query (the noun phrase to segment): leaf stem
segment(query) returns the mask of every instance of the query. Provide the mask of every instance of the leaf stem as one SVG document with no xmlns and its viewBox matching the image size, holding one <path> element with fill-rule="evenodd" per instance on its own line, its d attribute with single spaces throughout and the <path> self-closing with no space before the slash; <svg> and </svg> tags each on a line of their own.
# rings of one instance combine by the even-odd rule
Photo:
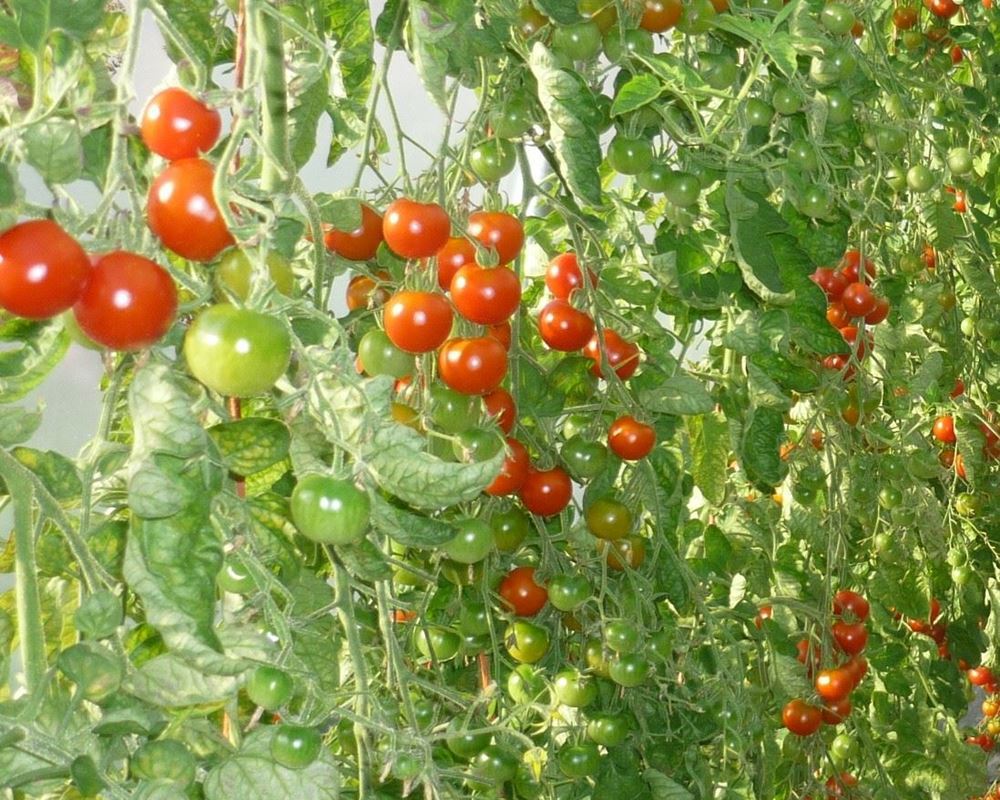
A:
<svg viewBox="0 0 1000 800">
<path fill-rule="evenodd" d="M 39 587 L 32 516 L 33 492 L 30 483 L 5 463 L 0 466 L 0 473 L 3 477 L 13 500 L 14 514 L 15 563 L 17 623 L 26 689 L 29 693 L 34 692 L 42 681 L 47 667 L 46 660 L 45 639 Z M 13 459 L 4 450 L 4 456 Z"/>
</svg>

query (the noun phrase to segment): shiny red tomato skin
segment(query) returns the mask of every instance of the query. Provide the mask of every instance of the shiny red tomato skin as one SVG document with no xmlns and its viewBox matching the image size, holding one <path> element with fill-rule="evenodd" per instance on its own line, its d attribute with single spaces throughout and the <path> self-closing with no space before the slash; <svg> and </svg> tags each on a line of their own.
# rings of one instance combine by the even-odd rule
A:
<svg viewBox="0 0 1000 800">
<path fill-rule="evenodd" d="M 854 282 L 848 285 L 841 296 L 840 302 L 851 317 L 864 317 L 876 308 L 876 298 L 869 285 L 858 282 Z"/>
<path fill-rule="evenodd" d="M 215 169 L 209 162 L 197 157 L 172 162 L 151 184 L 147 204 L 147 217 L 149 226 L 166 248 L 183 257 L 195 261 L 211 261 L 234 242 L 215 200 L 213 188 Z"/>
<path fill-rule="evenodd" d="M 386 209 L 383 219 L 383 237 L 388 247 L 399 256 L 409 259 L 428 258 L 435 255 L 445 246 L 450 236 L 451 223 L 447 213 L 441 206 L 434 203 L 421 203 L 405 198 L 394 200 Z"/>
<path fill-rule="evenodd" d="M 501 343 L 505 350 L 509 351 L 512 343 L 512 327 L 509 320 L 504 320 L 503 322 L 487 326 L 487 334 Z"/>
<path fill-rule="evenodd" d="M 561 467 L 554 467 L 546 470 L 530 470 L 526 479 L 520 490 L 520 497 L 526 509 L 539 516 L 555 516 L 567 507 L 572 498 L 572 482 L 568 474 Z"/>
<path fill-rule="evenodd" d="M 632 416 L 626 415 L 615 420 L 609 428 L 608 437 L 608 446 L 617 455 L 624 460 L 632 461 L 644 458 L 651 452 L 656 442 L 655 430 L 650 426 L 638 421 Z"/>
<path fill-rule="evenodd" d="M 949 19 L 953 17 L 960 11 L 961 7 L 952 0 L 924 0 L 925 7 L 933 14 L 941 19 Z"/>
<path fill-rule="evenodd" d="M 852 710 L 852 703 L 848 696 L 840 700 L 825 703 L 821 710 L 823 722 L 828 725 L 836 725 L 841 723 L 848 718 Z"/>
<path fill-rule="evenodd" d="M 850 282 L 842 273 L 827 267 L 819 267 L 814 271 L 810 277 L 812 281 L 818 285 L 825 293 L 829 302 L 834 302 L 839 301 L 845 289 Z"/>
<path fill-rule="evenodd" d="M 478 211 L 469 215 L 467 230 L 469 236 L 478 241 L 485 247 L 496 251 L 499 265 L 505 265 L 514 260 L 520 252 L 524 242 L 524 232 L 520 221 L 515 217 L 505 212 Z"/>
<path fill-rule="evenodd" d="M 570 352 L 582 349 L 590 340 L 593 335 L 595 326 L 593 319 L 588 315 L 572 306 L 568 301 L 556 298 L 543 307 L 539 315 L 539 333 L 546 345 L 557 351 Z"/>
<path fill-rule="evenodd" d="M 211 150 L 217 141 L 221 130 L 221 118 L 218 112 L 179 87 L 170 87 L 156 94 L 146 106 L 141 122 L 141 139 L 151 151 L 171 161 L 196 157 Z"/>
<path fill-rule="evenodd" d="M 29 220 L 15 225 L 0 235 L 0 307 L 20 317 L 36 320 L 48 319 L 72 306 L 80 296 L 91 269 L 91 261 L 80 245 L 55 222 L 48 220 Z"/>
<path fill-rule="evenodd" d="M 556 299 L 569 300 L 571 295 L 575 290 L 584 288 L 583 276 L 575 252 L 566 252 L 552 258 L 546 271 L 545 280 L 546 287 Z M 597 285 L 598 280 L 597 276 L 592 270 L 588 270 L 591 287 Z"/>
<path fill-rule="evenodd" d="M 815 685 L 818 695 L 827 703 L 839 702 L 848 696 L 855 686 L 852 673 L 843 668 L 821 670 L 816 676 Z"/>
<path fill-rule="evenodd" d="M 129 252 L 119 251 L 103 255 L 93 269 L 80 298 L 74 306 L 74 316 L 81 329 L 95 342 L 113 350 L 132 350 L 144 348 L 156 342 L 169 330 L 176 313 L 178 298 L 174 281 L 165 269 L 151 260 Z"/>
<path fill-rule="evenodd" d="M 375 257 L 379 246 L 383 240 L 383 217 L 376 211 L 366 204 L 361 204 L 361 225 L 352 231 L 344 231 L 329 227 L 324 230 L 324 243 L 327 249 L 348 260 L 357 262 L 370 260 Z"/>
<path fill-rule="evenodd" d="M 863 622 L 868 618 L 870 610 L 870 606 L 867 600 L 860 594 L 851 590 L 842 589 L 835 593 L 833 604 L 833 613 L 837 616 L 842 616 L 846 613 L 852 614 L 857 621 Z"/>
<path fill-rule="evenodd" d="M 522 289 L 515 273 L 506 267 L 486 268 L 474 263 L 461 267 L 453 276 L 450 286 L 450 293 L 456 309 L 465 319 L 484 325 L 500 324 L 510 318 L 516 311 L 520 303 Z"/>
<path fill-rule="evenodd" d="M 949 415 L 942 415 L 935 419 L 932 429 L 932 433 L 935 439 L 943 443 L 955 443 L 957 439 L 953 417 Z"/>
<path fill-rule="evenodd" d="M 642 29 L 654 33 L 662 33 L 676 26 L 683 16 L 683 6 L 680 0 L 645 0 L 641 19 L 639 24 Z"/>
<path fill-rule="evenodd" d="M 861 253 L 856 249 L 850 249 L 846 251 L 839 264 L 840 272 L 848 283 L 859 282 L 861 263 Z M 876 264 L 868 257 L 864 258 L 865 271 L 869 279 L 867 283 L 876 277 Z"/>
<path fill-rule="evenodd" d="M 526 448 L 517 439 L 507 438 L 508 453 L 499 473 L 492 483 L 484 490 L 486 494 L 493 496 L 504 496 L 516 493 L 520 490 L 527 478 L 530 467 L 530 459 Z"/>
<path fill-rule="evenodd" d="M 383 324 L 386 332 L 393 344 L 406 352 L 421 353 L 437 349 L 447 338 L 450 333 L 453 321 L 452 308 L 446 297 L 440 293 L 409 290 L 401 290 L 392 295 L 384 306 Z"/>
<path fill-rule="evenodd" d="M 880 296 L 876 296 L 875 301 L 875 307 L 864 317 L 867 325 L 877 325 L 884 321 L 889 315 L 891 308 L 889 301 L 885 298 Z"/>
<path fill-rule="evenodd" d="M 608 363 L 621 380 L 626 380 L 633 375 L 638 367 L 640 351 L 638 346 L 625 340 L 613 330 L 605 329 L 603 333 L 605 355 Z M 596 377 L 603 377 L 601 351 L 598 335 L 596 333 L 583 349 L 583 355 L 591 359 L 594 363 L 590 370 Z"/>
<path fill-rule="evenodd" d="M 800 699 L 793 699 L 784 706 L 782 712 L 782 721 L 786 728 L 792 733 L 799 736 L 809 736 L 816 732 L 822 725 L 822 712 L 818 708 L 807 703 Z"/>
<path fill-rule="evenodd" d="M 510 433 L 516 421 L 517 415 L 516 404 L 512 396 L 506 389 L 499 388 L 483 396 L 483 402 L 488 415 L 496 420 L 499 427 L 506 434 Z"/>
<path fill-rule="evenodd" d="M 438 369 L 441 380 L 451 388 L 464 394 L 477 395 L 488 394 L 499 386 L 507 372 L 507 351 L 498 340 L 490 336 L 483 337 L 453 338 L 447 341 L 441 346 L 438 356 Z"/>
<path fill-rule="evenodd" d="M 530 566 L 519 566 L 511 570 L 503 579 L 498 588 L 498 592 L 508 607 L 518 616 L 534 616 L 545 607 L 548 600 L 548 593 L 545 587 L 538 584 L 534 581 L 535 568 Z"/>
<path fill-rule="evenodd" d="M 475 245 L 467 238 L 463 237 L 451 237 L 444 246 L 437 254 L 437 278 L 439 286 L 446 292 L 450 289 L 452 279 L 459 269 L 466 265 L 475 263 L 476 251 Z"/>
<path fill-rule="evenodd" d="M 868 631 L 863 622 L 848 623 L 843 621 L 833 623 L 832 630 L 833 636 L 838 648 L 849 655 L 857 655 L 863 651 L 867 643 L 868 637 Z"/>
</svg>

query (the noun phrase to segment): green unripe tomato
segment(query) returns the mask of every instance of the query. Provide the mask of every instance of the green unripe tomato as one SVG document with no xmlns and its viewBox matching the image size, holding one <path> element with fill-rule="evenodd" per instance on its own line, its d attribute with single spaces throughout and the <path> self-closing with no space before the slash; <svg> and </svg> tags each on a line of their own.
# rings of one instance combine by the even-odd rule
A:
<svg viewBox="0 0 1000 800">
<path fill-rule="evenodd" d="M 609 664 L 609 676 L 616 683 L 627 688 L 639 686 L 645 682 L 650 672 L 650 663 L 644 655 L 636 653 L 622 654 L 611 660 Z"/>
<path fill-rule="evenodd" d="M 443 545 L 442 549 L 448 558 L 463 564 L 472 564 L 484 560 L 494 548 L 494 541 L 492 529 L 487 523 L 477 519 L 466 519 L 456 525 L 456 534 L 454 538 Z"/>
<path fill-rule="evenodd" d="M 221 590 L 237 594 L 248 594 L 256 589 L 256 585 L 250 573 L 236 557 L 227 556 L 221 569 L 216 578 L 216 584 Z"/>
<path fill-rule="evenodd" d="M 472 428 L 458 434 L 458 440 L 452 444 L 455 457 L 466 463 L 483 462 L 497 455 L 504 446 L 504 439 L 494 430 L 485 430 L 477 428 Z"/>
<path fill-rule="evenodd" d="M 317 474 L 310 474 L 300 480 L 293 491 L 291 499 L 291 515 L 294 523 L 303 536 L 313 541 L 325 544 L 342 545 L 357 542 L 365 536 L 369 527 L 370 511 L 370 502 L 367 494 L 351 482 Z"/>
<path fill-rule="evenodd" d="M 772 104 L 774 108 L 779 114 L 787 116 L 797 113 L 802 109 L 803 101 L 802 97 L 794 90 L 787 86 L 783 85 L 777 87 L 772 94 Z"/>
<path fill-rule="evenodd" d="M 579 780 L 593 776 L 599 771 L 601 758 L 597 745 L 592 743 L 584 743 L 573 745 L 564 745 L 560 748 L 557 758 L 558 765 L 561 772 L 570 779 Z"/>
<path fill-rule="evenodd" d="M 460 393 L 442 384 L 434 384 L 429 389 L 428 409 L 431 420 L 437 430 L 450 434 L 458 434 L 471 428 L 480 422 L 482 403 L 478 397 Z"/>
<path fill-rule="evenodd" d="M 668 176 L 664 194 L 668 202 L 676 207 L 687 208 L 698 203 L 702 188 L 699 178 L 689 172 L 675 171 Z"/>
<path fill-rule="evenodd" d="M 490 734 L 483 732 L 470 732 L 481 726 L 471 721 L 468 728 L 461 727 L 457 720 L 448 727 L 450 732 L 445 741 L 448 750 L 457 757 L 467 761 L 472 759 L 486 748 L 490 742 Z"/>
<path fill-rule="evenodd" d="M 245 251 L 237 248 L 232 248 L 226 251 L 216 269 L 214 277 L 216 289 L 216 297 L 222 302 L 229 302 L 229 298 L 233 297 L 242 302 L 246 300 L 250 293 L 253 273 L 253 267 L 250 259 Z M 272 251 L 267 254 L 265 261 L 270 278 L 278 292 L 287 296 L 293 296 L 295 288 L 295 277 L 288 260 L 278 252 Z"/>
<path fill-rule="evenodd" d="M 858 747 L 854 738 L 847 734 L 837 734 L 831 743 L 830 748 L 830 755 L 834 762 L 839 766 L 843 766 L 852 762 L 858 753 Z"/>
<path fill-rule="evenodd" d="M 665 191 L 671 170 L 667 165 L 659 162 L 654 162 L 648 169 L 640 173 L 636 177 L 636 182 L 644 190 L 655 194 L 659 194 Z"/>
<path fill-rule="evenodd" d="M 513 507 L 508 510 L 496 513 L 491 517 L 490 522 L 496 546 L 499 551 L 507 553 L 515 551 L 527 537 L 531 527 L 530 518 L 519 508 Z"/>
<path fill-rule="evenodd" d="M 556 27 L 552 41 L 553 50 L 573 61 L 589 61 L 596 57 L 602 48 L 602 37 L 600 29 L 594 21 L 584 21 L 579 23 L 569 24 Z"/>
<path fill-rule="evenodd" d="M 507 681 L 507 691 L 513 701 L 520 704 L 529 704 L 546 701 L 549 688 L 542 671 L 528 664 L 519 664 L 509 675 Z"/>
<path fill-rule="evenodd" d="M 849 7 L 841 3 L 834 2 L 825 5 L 820 14 L 820 21 L 827 30 L 836 35 L 846 35 L 850 32 L 856 20 L 854 13 Z"/>
<path fill-rule="evenodd" d="M 834 125 L 841 125 L 847 122 L 853 118 L 853 103 L 850 97 L 845 93 L 838 89 L 831 89 L 825 93 L 827 104 L 827 119 L 829 124 Z"/>
<path fill-rule="evenodd" d="M 506 749 L 496 745 L 489 745 L 472 758 L 471 771 L 476 778 L 493 786 L 501 785 L 506 782 L 513 779 L 517 771 L 519 760 Z"/>
<path fill-rule="evenodd" d="M 491 124 L 495 136 L 506 139 L 516 139 L 526 134 L 533 126 L 535 122 L 531 101 L 527 93 L 517 93 L 493 111 L 491 115 Z"/>
<path fill-rule="evenodd" d="M 631 29 L 622 33 L 617 26 L 608 31 L 603 40 L 604 52 L 611 63 L 620 63 L 624 60 L 633 57 L 641 58 L 653 56 L 653 40 L 651 34 L 641 29 Z"/>
<path fill-rule="evenodd" d="M 574 479 L 583 482 L 590 480 L 603 472 L 608 460 L 609 454 L 606 446 L 598 442 L 589 441 L 579 434 L 573 434 L 563 445 L 560 451 L 560 456 L 567 470 Z"/>
<path fill-rule="evenodd" d="M 925 165 L 919 164 L 910 167 L 906 174 L 906 179 L 907 185 L 914 193 L 925 193 L 931 190 L 935 184 L 935 177 L 932 171 Z"/>
<path fill-rule="evenodd" d="M 626 716 L 621 714 L 610 714 L 602 713 L 591 718 L 587 725 L 587 736 L 596 744 L 607 747 L 614 747 L 624 742 L 628 735 L 631 726 Z"/>
<path fill-rule="evenodd" d="M 286 325 L 280 319 L 243 308 L 237 308 L 228 304 L 219 304 L 202 311 L 191 325 L 184 339 L 183 354 L 194 377 L 210 389 L 222 395 L 248 397 L 261 394 L 271 389 L 287 368 L 291 353 L 291 339 Z"/>
<path fill-rule="evenodd" d="M 160 780 L 169 781 L 181 788 L 186 788 L 193 783 L 196 775 L 196 760 L 188 748 L 181 742 L 169 738 L 147 742 L 139 747 L 132 755 L 129 762 L 130 772 L 134 778 L 148 780 Z"/>
<path fill-rule="evenodd" d="M 907 142 L 907 136 L 905 132 L 897 128 L 880 128 L 877 132 L 875 137 L 877 148 L 880 152 L 891 155 L 900 153 L 906 146 Z"/>
<path fill-rule="evenodd" d="M 677 29 L 688 35 L 699 35 L 705 33 L 711 29 L 717 12 L 711 0 L 690 0 L 685 5 L 684 12 L 680 20 L 677 24 Z"/>
<path fill-rule="evenodd" d="M 653 153 L 652 144 L 647 140 L 640 138 L 634 138 L 620 134 L 613 139 L 608 148 L 608 161 L 613 170 L 621 174 L 628 175 L 636 175 L 648 169 L 653 160 Z"/>
<path fill-rule="evenodd" d="M 824 187 L 812 186 L 807 189 L 802 198 L 799 209 L 804 215 L 813 218 L 821 218 L 829 215 L 833 207 L 833 203 L 828 190 Z"/>
<path fill-rule="evenodd" d="M 492 138 L 480 143 L 473 148 L 469 156 L 469 166 L 478 178 L 485 182 L 496 182 L 512 172 L 516 164 L 516 150 L 510 142 L 501 138 Z"/>
<path fill-rule="evenodd" d="M 504 638 L 508 652 L 513 659 L 521 663 L 534 663 L 542 659 L 549 648 L 549 635 L 548 630 L 541 626 L 521 620 L 517 620 L 507 627 Z"/>
<path fill-rule="evenodd" d="M 592 704 L 597 697 L 597 685 L 590 677 L 574 669 L 561 671 L 556 675 L 553 684 L 553 695 L 558 703 L 575 708 L 582 708 Z"/>
<path fill-rule="evenodd" d="M 277 727 L 272 739 L 270 749 L 272 758 L 279 764 L 289 769 L 302 769 L 314 763 L 318 757 L 322 748 L 322 739 L 319 733 L 313 728 L 285 723 Z"/>
<path fill-rule="evenodd" d="M 907 186 L 906 170 L 900 165 L 896 164 L 892 164 L 886 169 L 885 176 L 886 184 L 895 192 L 902 192 Z"/>
<path fill-rule="evenodd" d="M 955 175 L 965 175 L 969 173 L 973 170 L 974 163 L 972 153 L 966 148 L 954 148 L 947 154 L 947 162 L 949 170 Z"/>
<path fill-rule="evenodd" d="M 444 627 L 435 626 L 424 628 L 415 628 L 413 638 L 419 652 L 426 659 L 441 662 L 449 661 L 457 656 L 462 642 L 461 636 L 456 632 Z"/>
<path fill-rule="evenodd" d="M 358 344 L 358 355 L 363 369 L 369 375 L 386 375 L 396 378 L 401 378 L 411 375 L 415 367 L 415 361 L 414 356 L 396 347 L 382 329 L 375 328 L 366 332 Z"/>
<path fill-rule="evenodd" d="M 789 146 L 787 152 L 787 156 L 789 164 L 803 172 L 810 173 L 816 171 L 819 167 L 819 160 L 814 146 L 809 142 L 805 140 L 795 140 Z"/>
<path fill-rule="evenodd" d="M 618 654 L 634 653 L 639 647 L 642 641 L 640 632 L 634 624 L 625 620 L 619 620 L 608 623 L 604 632 L 604 641 L 607 647 Z"/>
<path fill-rule="evenodd" d="M 701 72 L 704 79 L 708 85 L 717 90 L 723 90 L 733 85 L 739 77 L 739 67 L 735 60 L 724 55 L 707 53 L 702 53 L 700 57 L 702 67 Z"/>
<path fill-rule="evenodd" d="M 291 677 L 284 671 L 275 667 L 267 666 L 260 666 L 255 669 L 248 680 L 245 688 L 249 699 L 256 705 L 268 711 L 275 711 L 284 706 L 292 696 L 294 685 Z"/>
<path fill-rule="evenodd" d="M 552 577 L 547 586 L 549 602 L 558 610 L 569 613 L 574 611 L 585 603 L 593 594 L 593 590 L 588 579 L 581 575 L 560 574 Z"/>
<path fill-rule="evenodd" d="M 747 122 L 750 127 L 766 127 L 770 125 L 774 115 L 774 109 L 767 103 L 757 98 L 750 98 L 747 102 L 745 110 Z"/>
</svg>

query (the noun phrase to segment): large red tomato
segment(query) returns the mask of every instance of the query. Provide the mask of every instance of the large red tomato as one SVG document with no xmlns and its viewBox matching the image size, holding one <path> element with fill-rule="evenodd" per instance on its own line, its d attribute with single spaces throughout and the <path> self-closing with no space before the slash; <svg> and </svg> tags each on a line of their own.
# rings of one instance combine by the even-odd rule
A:
<svg viewBox="0 0 1000 800">
<path fill-rule="evenodd" d="M 90 275 L 80 298 L 74 307 L 74 316 L 81 329 L 94 341 L 110 349 L 121 350 L 141 349 L 155 343 L 168 331 L 176 313 L 178 298 L 174 281 L 166 270 L 151 260 L 129 252 L 117 251 L 105 255 L 98 260 Z"/>
<path fill-rule="evenodd" d="M 147 204 L 148 225 L 168 249 L 185 258 L 196 261 L 211 261 L 234 242 L 216 203 L 213 188 L 215 169 L 209 162 L 195 157 L 172 162 L 151 184 Z"/>
<path fill-rule="evenodd" d="M 517 257 L 524 243 L 524 232 L 520 221 L 515 217 L 505 212 L 478 211 L 471 214 L 468 221 L 468 234 L 486 247 L 495 250 L 501 265 L 509 263 Z"/>
<path fill-rule="evenodd" d="M 474 263 L 461 267 L 455 274 L 451 282 L 450 289 L 453 303 L 460 314 L 468 320 L 484 325 L 493 325 L 503 322 L 513 315 L 520 303 L 521 295 L 521 286 L 514 272 L 506 267 L 486 268 Z"/>
<path fill-rule="evenodd" d="M 81 246 L 55 222 L 48 220 L 30 220 L 13 226 L 0 235 L 0 307 L 15 315 L 30 319 L 46 319 L 62 312 L 74 304 L 82 292 L 91 268 L 91 263 Z"/>
<path fill-rule="evenodd" d="M 640 351 L 638 346 L 625 340 L 613 330 L 605 329 L 603 333 L 603 349 L 607 362 L 622 381 L 632 376 L 638 367 Z M 596 377 L 603 377 L 600 338 L 595 334 L 586 345 L 583 350 L 583 355 L 590 358 L 594 363 L 590 370 Z"/>
<path fill-rule="evenodd" d="M 593 335 L 595 326 L 593 319 L 584 312 L 573 307 L 568 301 L 556 298 L 544 306 L 539 315 L 539 332 L 542 339 L 552 349 L 565 352 L 580 350 L 588 343 Z"/>
<path fill-rule="evenodd" d="M 451 225 L 447 212 L 441 206 L 434 203 L 423 204 L 406 198 L 401 198 L 392 202 L 386 209 L 383 221 L 383 233 L 386 244 L 395 254 L 408 259 L 427 258 L 436 255 L 448 242 Z"/>
<path fill-rule="evenodd" d="M 414 353 L 428 352 L 437 348 L 446 340 L 451 330 L 453 319 L 452 308 L 446 297 L 435 292 L 403 290 L 393 294 L 385 304 L 383 322 L 386 333 L 395 346 L 407 352 Z"/>
<path fill-rule="evenodd" d="M 507 351 L 498 340 L 490 336 L 483 337 L 453 338 L 447 341 L 442 345 L 438 355 L 438 369 L 441 380 L 451 388 L 464 394 L 479 395 L 490 393 L 499 386 L 507 372 Z"/>
<path fill-rule="evenodd" d="M 361 204 L 361 225 L 352 231 L 343 231 L 331 227 L 326 229 L 324 233 L 324 245 L 331 251 L 350 261 L 366 261 L 375 257 L 379 245 L 383 240 L 383 218 L 373 209 L 367 205 Z"/>
<path fill-rule="evenodd" d="M 160 92 L 151 99 L 144 112 L 141 123 L 141 138 L 151 151 L 171 161 L 188 158 L 194 158 L 212 149 L 218 139 L 221 128 L 221 118 L 219 113 L 181 88 L 171 87 Z"/>
</svg>

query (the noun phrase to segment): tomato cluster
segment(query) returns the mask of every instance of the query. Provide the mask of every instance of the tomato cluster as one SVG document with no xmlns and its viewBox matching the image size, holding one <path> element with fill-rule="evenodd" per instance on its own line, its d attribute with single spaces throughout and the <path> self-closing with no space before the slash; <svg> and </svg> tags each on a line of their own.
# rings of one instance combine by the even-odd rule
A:
<svg viewBox="0 0 1000 800">
<path fill-rule="evenodd" d="M 782 722 L 789 731 L 798 736 L 811 736 L 824 724 L 837 725 L 845 721 L 852 711 L 850 696 L 866 675 L 869 666 L 862 653 L 867 645 L 868 635 L 865 623 L 869 614 L 869 604 L 863 596 L 851 590 L 840 590 L 834 595 L 833 614 L 837 618 L 830 629 L 835 649 L 841 654 L 840 665 L 820 669 L 823 649 L 807 637 L 798 642 L 798 658 L 812 678 L 820 705 L 813 704 L 801 698 L 792 699 L 782 709 Z"/>
</svg>

